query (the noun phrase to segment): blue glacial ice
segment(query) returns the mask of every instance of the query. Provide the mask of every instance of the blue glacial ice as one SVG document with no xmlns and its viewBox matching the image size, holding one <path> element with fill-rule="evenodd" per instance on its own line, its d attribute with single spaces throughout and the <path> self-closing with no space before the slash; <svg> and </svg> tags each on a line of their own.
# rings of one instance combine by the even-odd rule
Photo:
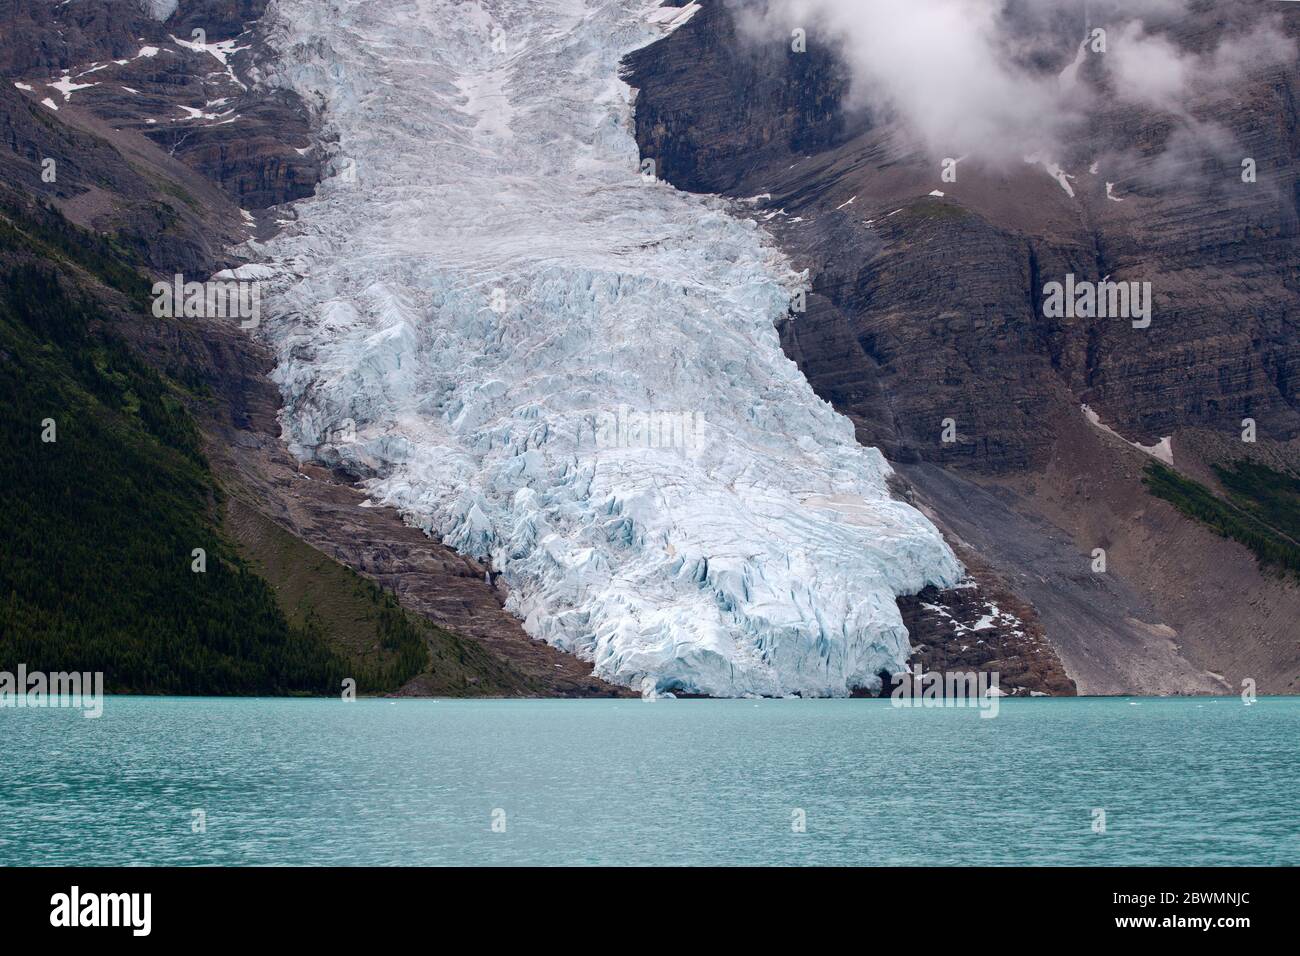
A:
<svg viewBox="0 0 1300 956">
<path fill-rule="evenodd" d="M 344 462 L 365 475 L 368 495 L 457 549 L 490 563 L 508 588 L 507 606 L 531 634 L 593 662 L 599 676 L 651 693 L 674 690 L 719 695 L 842 695 L 904 665 L 910 646 L 894 597 L 959 581 L 962 569 L 931 523 L 885 488 L 890 468 L 878 451 L 857 445 L 851 424 L 818 398 L 781 348 L 775 326 L 802 281 L 760 228 L 719 198 L 687 195 L 643 174 L 631 126 L 633 93 L 619 77 L 619 59 L 692 15 L 641 0 L 275 0 L 268 14 L 275 57 L 262 65 L 262 82 L 294 88 L 319 110 L 333 175 L 295 208 L 296 222 L 253 252 L 276 274 L 263 289 L 265 338 L 277 356 L 286 437 L 297 455 Z"/>
</svg>

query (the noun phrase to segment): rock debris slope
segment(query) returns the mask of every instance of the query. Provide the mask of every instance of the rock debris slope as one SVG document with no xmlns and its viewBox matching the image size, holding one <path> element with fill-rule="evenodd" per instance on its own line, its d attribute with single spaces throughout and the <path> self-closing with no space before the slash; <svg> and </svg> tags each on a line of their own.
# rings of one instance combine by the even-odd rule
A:
<svg viewBox="0 0 1300 956">
<path fill-rule="evenodd" d="M 856 445 L 852 425 L 817 397 L 781 348 L 775 328 L 800 280 L 755 224 L 734 217 L 716 200 L 688 195 L 643 175 L 631 126 L 632 91 L 618 78 L 619 59 L 691 16 L 643 2 L 333 2 L 281 0 L 270 9 L 271 82 L 294 90 L 321 108 L 335 174 L 297 208 L 298 222 L 256 253 L 274 269 L 263 332 L 278 356 L 286 435 L 294 452 L 362 474 L 371 498 L 499 572 L 529 633 L 594 662 L 598 675 L 650 692 L 842 695 L 904 665 L 910 649 L 895 597 L 959 581 L 961 568 L 931 523 L 885 488 L 890 468 L 878 451 Z"/>
</svg>

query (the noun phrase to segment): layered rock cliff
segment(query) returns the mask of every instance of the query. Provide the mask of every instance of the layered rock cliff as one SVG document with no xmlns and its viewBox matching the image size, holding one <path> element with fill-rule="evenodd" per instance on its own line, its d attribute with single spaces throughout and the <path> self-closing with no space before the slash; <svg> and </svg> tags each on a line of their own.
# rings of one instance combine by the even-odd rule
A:
<svg viewBox="0 0 1300 956">
<path fill-rule="evenodd" d="M 812 17 L 764 32 L 738 27 L 739 6 L 713 0 L 677 34 L 627 59 L 641 151 L 667 180 L 685 188 L 742 198 L 799 265 L 810 269 L 813 294 L 783 328 L 783 343 L 819 393 L 854 420 L 861 441 L 884 449 L 965 554 L 979 554 L 1037 608 L 1072 677 L 1088 692 L 1219 690 L 1252 676 L 1277 691 L 1295 688 L 1300 669 L 1294 585 L 1257 569 L 1251 554 L 1193 526 L 1142 492 L 1145 452 L 1169 438 L 1178 467 L 1208 473 L 1201 434 L 1217 435 L 1216 462 L 1269 447 L 1295 467 L 1300 339 L 1297 100 L 1300 78 L 1285 45 L 1300 33 L 1300 12 L 1283 5 L 1192 3 L 1180 18 L 1145 25 L 1173 50 L 1204 52 L 1267 21 L 1284 51 L 1201 93 L 1185 113 L 1137 107 L 1115 94 L 1100 56 L 1084 59 L 1080 17 L 1015 25 L 1033 39 L 1032 70 L 1093 86 L 1100 105 L 1049 161 L 989 163 L 962 157 L 955 181 L 945 181 L 942 164 L 896 114 L 857 105 L 843 46 Z M 1152 282 L 1152 323 L 1047 316 L 1043 287 L 1067 277 Z M 1188 148 L 1189 132 L 1212 128 L 1216 141 Z M 1259 435 L 1253 446 L 1234 440 L 1251 418 Z M 1094 572 L 1091 555 L 1099 547 L 1110 554 L 1107 572 Z M 795 51 L 789 26 L 806 27 L 806 50 Z M 1252 159 L 1259 179 L 1243 182 L 1241 158 Z M 1232 572 L 1203 558 L 1221 554 Z"/>
<path fill-rule="evenodd" d="M 320 156 L 312 146 L 310 108 L 289 93 L 255 88 L 259 39 L 251 28 L 265 11 L 266 0 L 199 0 L 173 6 L 170 16 L 158 20 L 145 4 L 101 0 L 72 4 L 34 0 L 7 0 L 0 12 L 0 69 L 10 85 L 56 116 L 60 112 L 93 117 L 115 131 L 135 131 L 221 187 L 246 210 L 259 210 L 310 194 L 319 176 Z"/>
</svg>

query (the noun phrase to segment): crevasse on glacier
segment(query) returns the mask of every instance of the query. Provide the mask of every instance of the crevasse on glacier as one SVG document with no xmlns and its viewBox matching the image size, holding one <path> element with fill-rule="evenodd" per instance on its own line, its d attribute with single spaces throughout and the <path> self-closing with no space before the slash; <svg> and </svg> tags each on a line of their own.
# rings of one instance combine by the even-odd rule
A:
<svg viewBox="0 0 1300 956">
<path fill-rule="evenodd" d="M 961 568 L 930 522 L 886 492 L 887 463 L 877 451 L 856 445 L 851 424 L 818 398 L 780 348 L 775 326 L 799 280 L 753 222 L 731 216 L 719 200 L 688 195 L 643 177 L 631 128 L 631 90 L 617 78 L 620 57 L 662 34 L 674 16 L 643 0 L 330 0 L 276 0 L 269 13 L 276 56 L 266 78 L 320 105 L 338 172 L 296 208 L 297 222 L 255 254 L 273 266 L 264 332 L 277 353 L 285 429 L 295 453 L 346 462 L 370 475 L 368 493 L 456 548 L 490 562 L 509 585 L 508 607 L 532 634 L 594 662 L 598 675 L 650 692 L 678 689 L 717 695 L 841 695 L 903 665 L 910 649 L 895 595 L 958 582 Z M 702 421 L 697 442 L 651 439 L 626 424 L 644 413 Z"/>
</svg>

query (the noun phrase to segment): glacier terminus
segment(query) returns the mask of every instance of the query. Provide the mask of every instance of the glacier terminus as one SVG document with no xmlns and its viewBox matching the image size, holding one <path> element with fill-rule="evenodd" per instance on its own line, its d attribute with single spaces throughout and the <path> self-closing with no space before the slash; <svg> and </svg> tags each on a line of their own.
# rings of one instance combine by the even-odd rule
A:
<svg viewBox="0 0 1300 956">
<path fill-rule="evenodd" d="M 619 78 L 620 59 L 691 16 L 693 8 L 662 8 L 642 0 L 276 0 L 267 11 L 276 58 L 262 66 L 262 81 L 294 89 L 318 110 L 333 172 L 274 240 L 249 245 L 265 284 L 262 334 L 275 353 L 285 435 L 293 452 L 360 473 L 370 498 L 495 570 L 528 633 L 592 662 L 598 676 L 654 694 L 843 696 L 904 668 L 911 649 L 895 597 L 960 581 L 963 569 L 930 521 L 888 492 L 889 465 L 878 451 L 857 445 L 851 424 L 817 396 L 781 349 L 776 328 L 801 280 L 758 225 L 719 199 L 681 193 L 644 171 L 631 130 L 633 91 Z"/>
</svg>

